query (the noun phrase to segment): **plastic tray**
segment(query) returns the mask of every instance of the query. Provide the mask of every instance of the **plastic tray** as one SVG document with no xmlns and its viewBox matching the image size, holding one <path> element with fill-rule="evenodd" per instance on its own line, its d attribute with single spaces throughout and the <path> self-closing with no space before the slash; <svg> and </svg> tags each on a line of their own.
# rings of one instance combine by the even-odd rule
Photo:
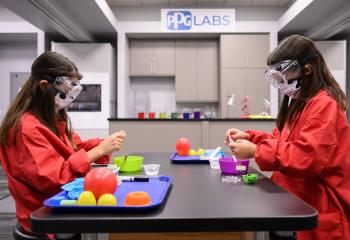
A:
<svg viewBox="0 0 350 240">
<path fill-rule="evenodd" d="M 170 160 L 174 163 L 179 163 L 184 164 L 182 163 L 194 164 L 192 163 L 199 164 L 209 164 L 209 160 L 201 159 L 200 156 L 178 156 L 178 154 L 176 153 L 172 153 L 170 157 Z"/>
<path fill-rule="evenodd" d="M 143 182 L 123 181 L 122 185 L 118 186 L 118 188 L 115 194 L 118 202 L 116 206 L 81 206 L 77 205 L 69 206 L 67 205 L 61 206 L 60 203 L 61 200 L 67 199 L 67 192 L 63 191 L 59 193 L 44 201 L 44 206 L 51 208 L 59 209 L 82 210 L 97 210 L 120 211 L 134 211 L 147 210 L 155 208 L 162 204 L 166 196 L 170 186 L 172 182 L 172 178 L 169 176 L 159 176 L 155 177 L 150 177 L 149 182 Z M 151 200 L 151 204 L 146 206 L 124 206 L 125 197 L 128 193 L 134 191 L 143 191 L 147 192 L 150 196 Z"/>
</svg>

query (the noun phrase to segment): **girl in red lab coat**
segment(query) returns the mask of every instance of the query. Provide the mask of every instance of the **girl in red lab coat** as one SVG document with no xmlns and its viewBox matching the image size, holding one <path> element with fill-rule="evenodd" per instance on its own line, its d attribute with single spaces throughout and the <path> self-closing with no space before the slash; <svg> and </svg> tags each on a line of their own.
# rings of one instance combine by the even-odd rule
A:
<svg viewBox="0 0 350 240">
<path fill-rule="evenodd" d="M 239 159 L 254 158 L 260 169 L 264 171 L 273 171 L 272 180 L 297 196 L 318 210 L 318 227 L 309 231 L 302 231 L 297 233 L 297 239 L 304 239 L 308 240 L 317 239 L 350 239 L 350 132 L 349 125 L 345 112 L 348 103 L 345 95 L 331 74 L 321 54 L 312 41 L 302 36 L 293 35 L 284 40 L 269 56 L 267 62 L 268 68 L 265 74 L 266 78 L 285 95 L 277 117 L 277 126 L 271 134 L 259 131 L 249 130 L 244 132 L 237 129 L 230 129 L 226 132 L 225 140 L 234 155 Z M 230 138 L 235 141 L 230 143 Z"/>
<path fill-rule="evenodd" d="M 66 112 L 66 108 L 81 91 L 80 81 L 82 77 L 74 63 L 65 57 L 55 52 L 46 52 L 37 58 L 32 65 L 31 75 L 18 94 L 3 120 L 0 132 L 0 139 L 1 143 L 0 154 L 1 163 L 8 178 L 8 186 L 16 204 L 16 213 L 18 221 L 25 232 L 30 233 L 30 216 L 32 212 L 41 207 L 44 200 L 61 191 L 60 186 L 78 177 L 83 176 L 90 170 L 92 162 L 109 163 L 109 154 L 120 149 L 125 135 L 123 131 L 115 133 L 104 139 L 91 139 L 83 142 L 73 130 Z"/>
</svg>

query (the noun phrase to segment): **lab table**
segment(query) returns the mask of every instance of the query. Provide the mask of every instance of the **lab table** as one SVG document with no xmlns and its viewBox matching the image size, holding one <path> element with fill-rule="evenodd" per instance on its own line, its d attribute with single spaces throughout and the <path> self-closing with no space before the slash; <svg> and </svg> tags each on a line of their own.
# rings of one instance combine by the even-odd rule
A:
<svg viewBox="0 0 350 240">
<path fill-rule="evenodd" d="M 144 153 L 144 164 L 155 163 L 160 164 L 160 175 L 172 176 L 173 181 L 163 204 L 152 211 L 135 213 L 95 212 L 78 212 L 56 211 L 44 206 L 34 212 L 31 216 L 31 226 L 33 231 L 43 233 L 67 233 L 71 232 L 80 233 L 134 233 L 167 232 L 218 232 L 231 232 L 252 231 L 256 232 L 265 231 L 290 231 L 314 229 L 317 225 L 317 211 L 276 184 L 261 174 L 259 174 L 257 184 L 247 185 L 242 182 L 235 184 L 222 182 L 220 170 L 211 169 L 209 164 L 174 164 L 169 159 L 171 153 Z M 252 167 L 250 171 L 257 172 Z"/>
</svg>

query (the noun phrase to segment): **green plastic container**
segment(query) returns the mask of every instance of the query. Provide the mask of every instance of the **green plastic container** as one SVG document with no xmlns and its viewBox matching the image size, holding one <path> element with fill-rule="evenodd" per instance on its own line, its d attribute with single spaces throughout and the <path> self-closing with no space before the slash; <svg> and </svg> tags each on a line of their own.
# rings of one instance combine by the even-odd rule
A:
<svg viewBox="0 0 350 240">
<path fill-rule="evenodd" d="M 117 166 L 120 167 L 119 171 L 124 172 L 132 172 L 141 171 L 144 157 L 142 156 L 128 156 L 126 160 L 124 162 L 124 156 L 119 156 L 114 158 L 114 161 Z"/>
<path fill-rule="evenodd" d="M 248 174 L 242 175 L 242 177 L 243 179 L 246 184 L 253 184 L 257 182 L 258 175 L 254 173 L 250 173 L 252 174 Z"/>
</svg>

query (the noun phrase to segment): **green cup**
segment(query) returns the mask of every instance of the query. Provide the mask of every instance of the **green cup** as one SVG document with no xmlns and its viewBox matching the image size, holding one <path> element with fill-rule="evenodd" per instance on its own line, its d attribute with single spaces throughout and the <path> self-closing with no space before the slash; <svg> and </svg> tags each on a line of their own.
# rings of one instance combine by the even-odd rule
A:
<svg viewBox="0 0 350 240">
<path fill-rule="evenodd" d="M 132 172 L 141 171 L 144 158 L 143 156 L 128 156 L 126 160 L 124 162 L 124 156 L 117 156 L 119 157 L 114 157 L 114 159 L 113 159 L 116 165 L 120 168 L 119 171 L 122 172 Z"/>
<path fill-rule="evenodd" d="M 178 117 L 178 113 L 176 112 L 172 112 L 171 115 L 171 119 L 177 119 Z"/>
</svg>

